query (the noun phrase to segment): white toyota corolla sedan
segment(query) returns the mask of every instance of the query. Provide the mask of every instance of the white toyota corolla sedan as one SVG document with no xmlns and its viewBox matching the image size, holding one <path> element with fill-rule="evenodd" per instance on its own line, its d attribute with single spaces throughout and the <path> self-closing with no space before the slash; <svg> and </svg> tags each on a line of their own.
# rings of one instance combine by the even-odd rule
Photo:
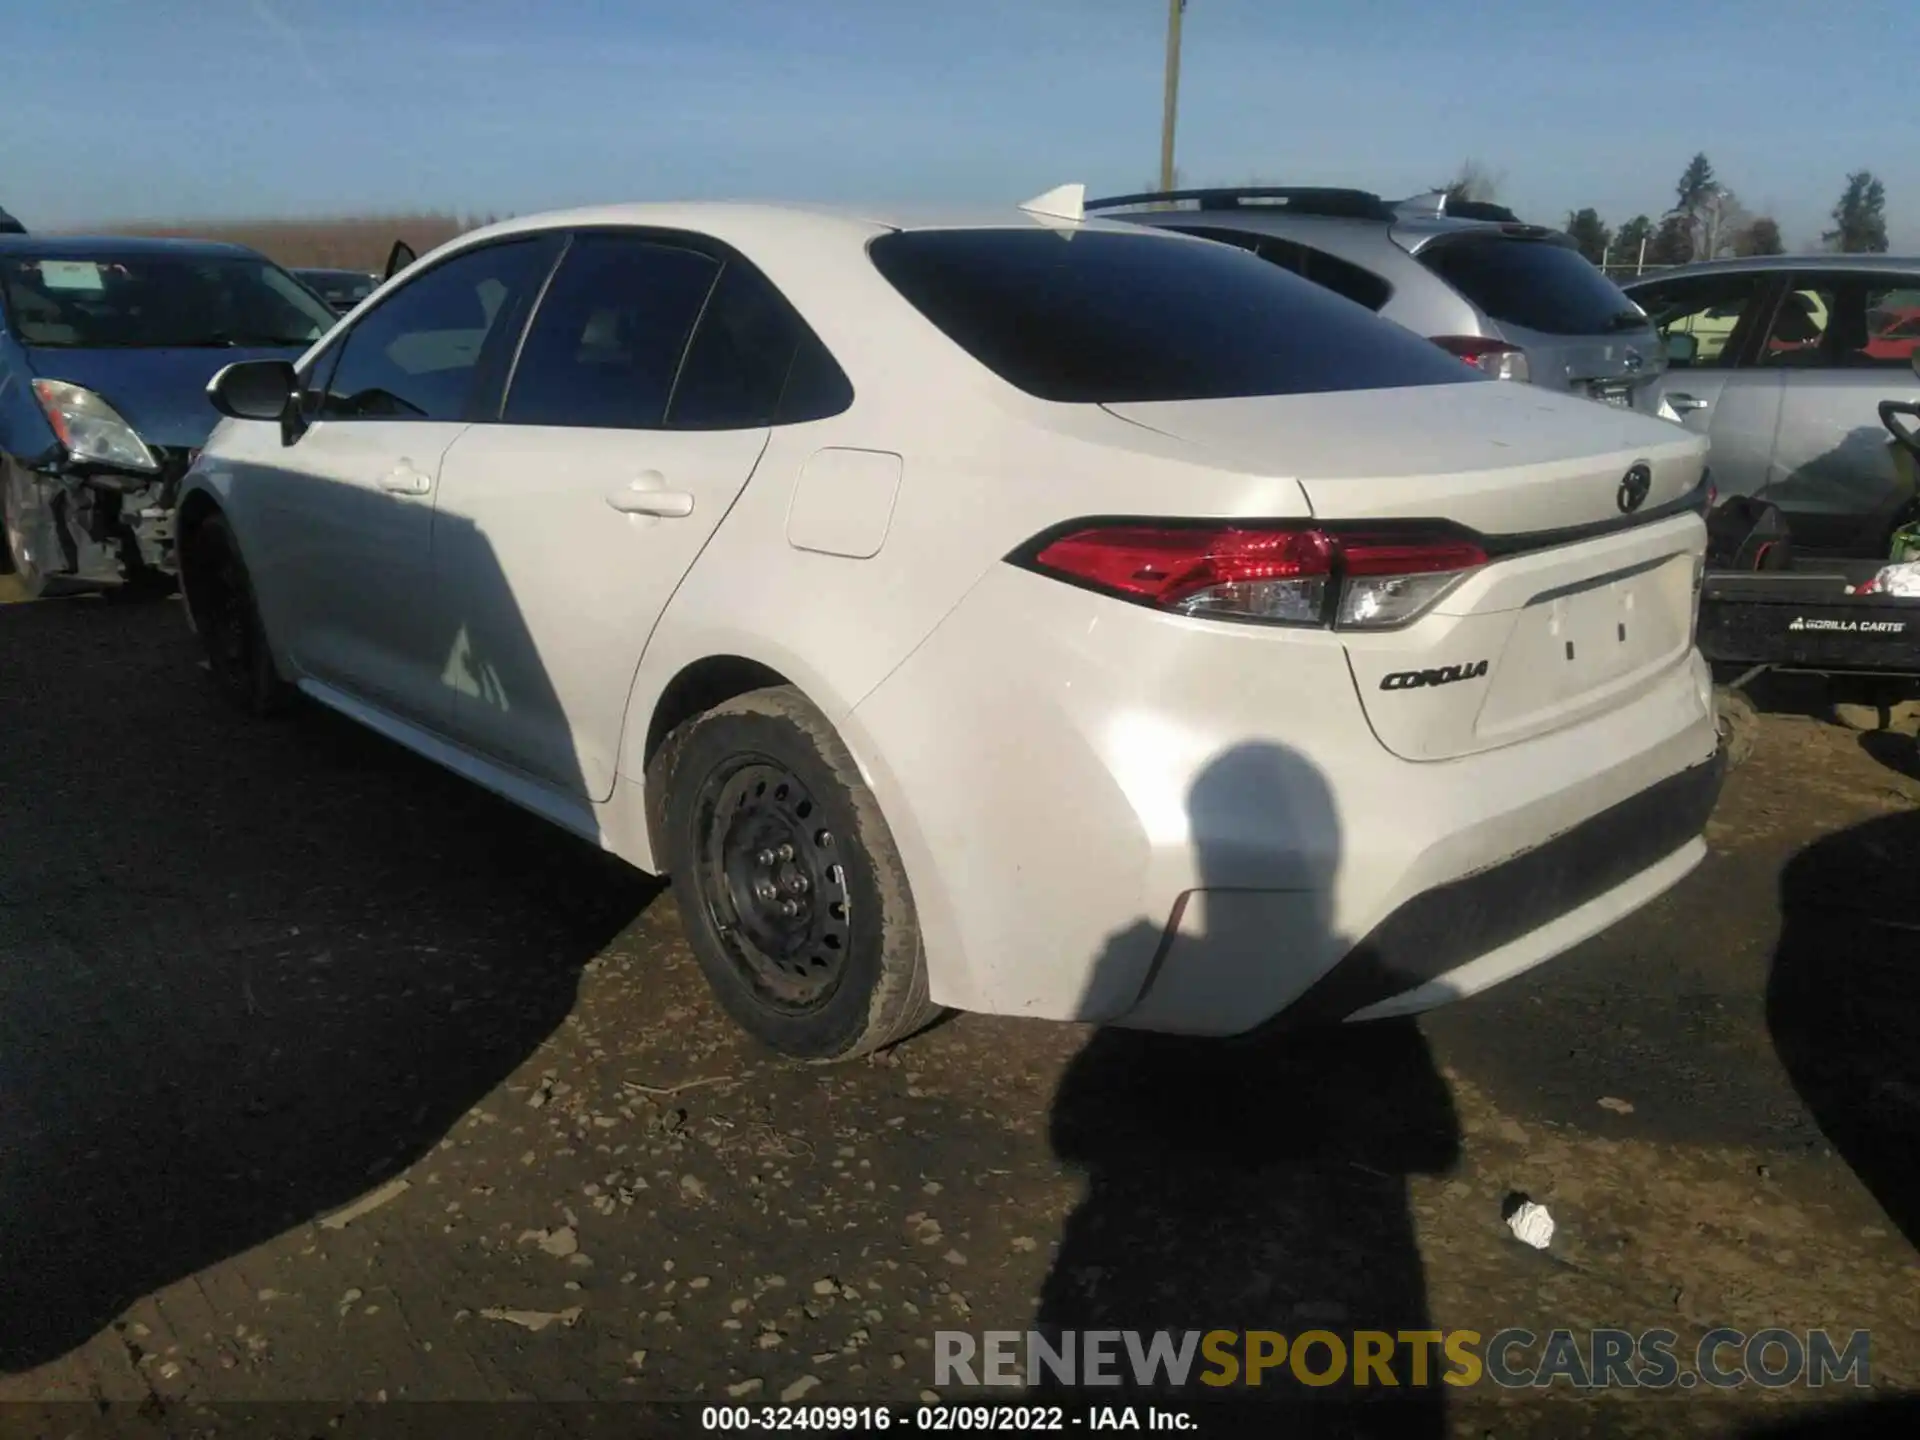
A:
<svg viewBox="0 0 1920 1440">
<path fill-rule="evenodd" d="M 793 1057 L 842 1059 L 902 1038 L 946 1007 L 1201 1034 L 1409 1013 L 1475 992 L 1569 948 L 1653 899 L 1695 867 L 1721 775 L 1707 674 L 1692 633 L 1704 543 L 1704 440 L 1635 413 L 1488 378 L 1423 339 L 1239 249 L 1169 231 L 1079 220 L 1072 188 L 999 213 L 932 218 L 737 204 L 627 205 L 515 219 L 461 236 L 392 278 L 299 361 L 233 364 L 209 388 L 225 418 L 185 480 L 177 522 L 187 606 L 222 688 L 261 714 L 299 691 L 674 884 L 689 942 L 722 1003 L 752 1035 Z"/>
</svg>

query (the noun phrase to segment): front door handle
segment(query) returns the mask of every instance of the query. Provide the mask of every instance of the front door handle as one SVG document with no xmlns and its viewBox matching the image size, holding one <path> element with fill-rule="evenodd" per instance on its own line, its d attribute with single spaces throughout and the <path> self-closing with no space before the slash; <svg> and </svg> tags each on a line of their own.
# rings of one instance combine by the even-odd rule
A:
<svg viewBox="0 0 1920 1440">
<path fill-rule="evenodd" d="M 402 459 L 394 468 L 381 477 L 379 484 L 383 490 L 393 493 L 420 496 L 428 494 L 432 488 L 432 477 L 414 467 L 409 460 Z"/>
<path fill-rule="evenodd" d="M 1684 393 L 1668 393 L 1665 398 L 1674 411 L 1682 415 L 1706 409 L 1709 402 Z"/>
<path fill-rule="evenodd" d="M 681 518 L 691 515 L 695 507 L 695 497 L 690 493 L 657 488 L 662 479 L 655 471 L 649 473 L 606 495 L 606 503 L 616 511 L 630 515 Z"/>
</svg>

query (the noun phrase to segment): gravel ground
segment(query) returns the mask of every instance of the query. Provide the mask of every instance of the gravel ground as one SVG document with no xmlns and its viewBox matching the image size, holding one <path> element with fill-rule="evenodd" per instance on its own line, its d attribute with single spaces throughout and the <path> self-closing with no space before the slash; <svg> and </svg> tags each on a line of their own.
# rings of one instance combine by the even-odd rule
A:
<svg viewBox="0 0 1920 1440">
<path fill-rule="evenodd" d="M 427 1400 L 910 1402 L 932 1390 L 934 1331 L 1029 1328 L 1631 1328 L 1870 1328 L 1876 1393 L 1920 1387 L 1920 1010 L 1913 874 L 1920 792 L 1911 740 L 1774 716 L 1711 826 L 1712 858 L 1678 891 L 1616 931 L 1494 993 L 1428 1018 L 1253 1046 L 1200 1046 L 1030 1022 L 957 1017 L 874 1061 L 829 1070 L 786 1067 L 742 1040 L 711 1003 L 658 885 L 326 714 L 256 726 L 217 707 L 174 602 L 129 607 L 77 599 L 0 609 L 0 1402 L 133 1401 L 151 1425 L 211 1407 L 305 1402 L 349 1433 L 360 1402 Z M 1485 1388 L 1420 1394 L 1405 1412 L 1327 1401 L 1311 1410 L 1334 1434 L 1726 1434 L 1804 1417 L 1806 1392 L 1517 1399 Z M 1500 1222 L 1515 1191 L 1549 1205 L 1560 1227 L 1548 1252 L 1522 1247 Z"/>
</svg>

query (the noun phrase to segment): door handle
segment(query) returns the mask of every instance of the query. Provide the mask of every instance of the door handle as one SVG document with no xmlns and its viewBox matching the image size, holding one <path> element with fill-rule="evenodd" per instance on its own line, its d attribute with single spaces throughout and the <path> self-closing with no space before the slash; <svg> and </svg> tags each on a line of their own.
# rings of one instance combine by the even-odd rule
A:
<svg viewBox="0 0 1920 1440">
<path fill-rule="evenodd" d="M 383 490 L 393 493 L 419 496 L 428 494 L 432 487 L 432 477 L 415 468 L 409 460 L 402 459 L 395 467 L 380 478 L 379 484 Z"/>
<path fill-rule="evenodd" d="M 616 511 L 630 515 L 681 518 L 693 514 L 695 499 L 691 493 L 654 488 L 658 477 L 648 477 L 633 481 L 627 486 L 606 495 L 606 503 Z"/>
<path fill-rule="evenodd" d="M 1665 397 L 1667 403 L 1679 414 L 1686 414 L 1706 409 L 1709 402 L 1684 393 L 1669 393 Z"/>
</svg>

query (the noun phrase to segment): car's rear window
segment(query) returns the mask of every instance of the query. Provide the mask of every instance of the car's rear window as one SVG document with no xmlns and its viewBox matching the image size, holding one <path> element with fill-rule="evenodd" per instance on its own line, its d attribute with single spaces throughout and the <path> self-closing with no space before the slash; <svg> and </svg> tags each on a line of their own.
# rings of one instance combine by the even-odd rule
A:
<svg viewBox="0 0 1920 1440">
<path fill-rule="evenodd" d="M 1646 327 L 1647 322 L 1624 292 L 1574 249 L 1548 241 L 1470 234 L 1434 242 L 1419 253 L 1418 259 L 1494 321 L 1550 335 L 1601 335 Z"/>
<path fill-rule="evenodd" d="M 869 248 L 874 264 L 902 295 L 947 336 L 1003 379 L 1040 399 L 1068 403 L 1146 402 L 1310 393 L 1474 382 L 1480 375 L 1425 340 L 1331 292 L 1238 249 L 1158 233 L 1004 228 L 904 231 L 878 238 Z"/>
</svg>

